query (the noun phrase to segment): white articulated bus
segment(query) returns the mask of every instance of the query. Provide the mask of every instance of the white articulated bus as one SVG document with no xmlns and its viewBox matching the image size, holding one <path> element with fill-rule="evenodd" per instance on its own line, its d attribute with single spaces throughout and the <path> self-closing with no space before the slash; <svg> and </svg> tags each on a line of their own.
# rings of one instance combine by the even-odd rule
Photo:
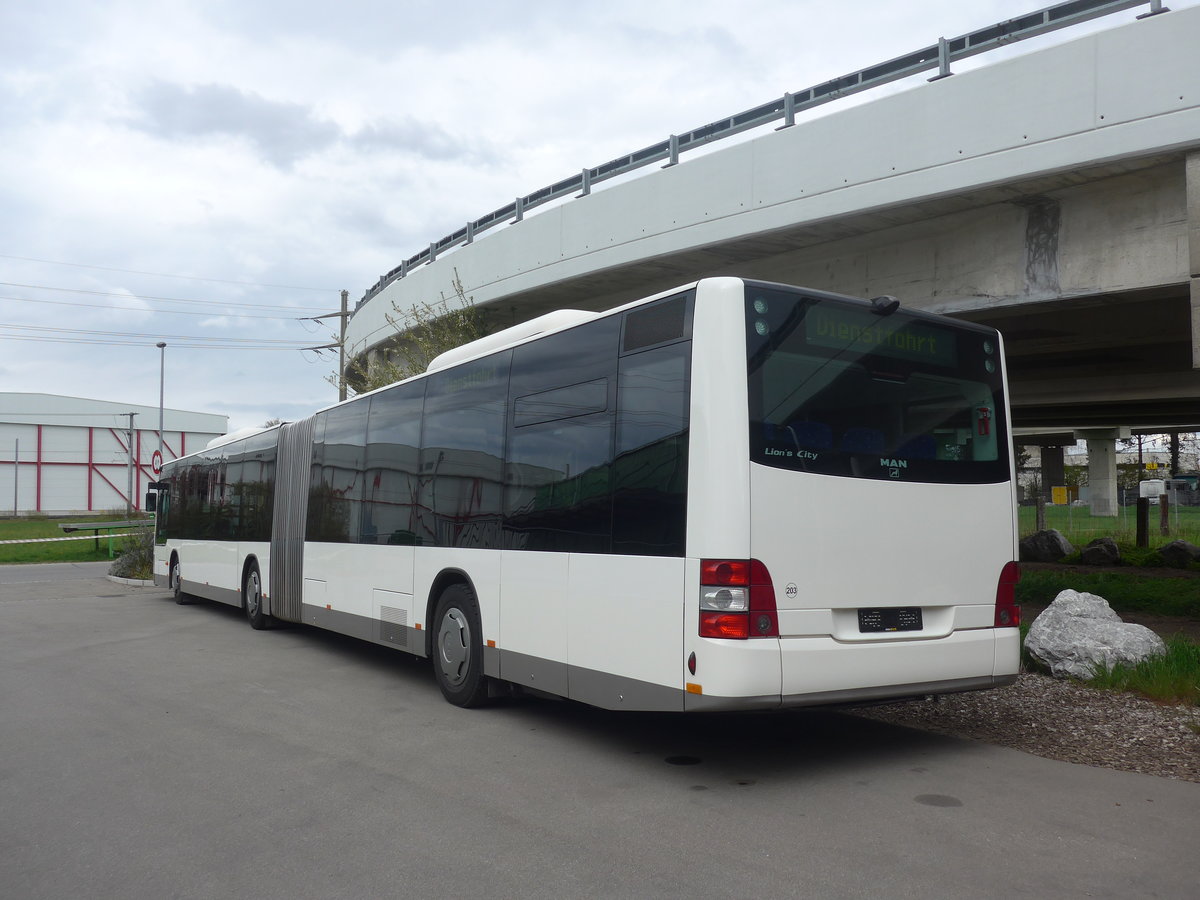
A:
<svg viewBox="0 0 1200 900">
<path fill-rule="evenodd" d="M 561 311 L 443 354 L 425 374 L 327 408 L 304 420 L 217 445 L 168 464 L 159 486 L 155 579 L 175 591 L 241 606 L 256 629 L 276 620 L 306 623 L 432 658 L 436 680 L 449 702 L 469 707 L 512 685 L 617 710 L 721 710 L 872 701 L 993 687 L 1015 681 L 1019 654 L 1015 512 L 1002 341 L 995 330 L 902 309 L 890 297 L 870 301 L 734 278 L 711 278 L 601 314 Z"/>
</svg>

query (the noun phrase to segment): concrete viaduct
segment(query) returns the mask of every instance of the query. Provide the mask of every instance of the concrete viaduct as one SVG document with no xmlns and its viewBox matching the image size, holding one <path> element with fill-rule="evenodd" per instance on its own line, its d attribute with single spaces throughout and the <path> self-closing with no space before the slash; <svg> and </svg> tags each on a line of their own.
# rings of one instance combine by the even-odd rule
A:
<svg viewBox="0 0 1200 900">
<path fill-rule="evenodd" d="M 774 130 L 680 162 L 677 137 L 666 143 L 667 165 L 592 192 L 587 169 L 566 187 L 583 187 L 563 201 L 526 216 L 521 199 L 503 211 L 509 223 L 476 237 L 482 219 L 419 255 L 372 287 L 349 320 L 345 342 L 353 355 L 380 351 L 394 335 L 385 314 L 449 293 L 456 272 L 468 294 L 501 328 L 557 308 L 605 309 L 706 275 L 734 274 L 863 296 L 895 294 L 904 305 L 993 325 L 1006 337 L 1014 424 L 1019 440 L 1051 446 L 1088 439 L 1093 514 L 1116 514 L 1115 439 L 1132 430 L 1200 429 L 1200 53 L 1200 6 L 1158 14 Z"/>
</svg>

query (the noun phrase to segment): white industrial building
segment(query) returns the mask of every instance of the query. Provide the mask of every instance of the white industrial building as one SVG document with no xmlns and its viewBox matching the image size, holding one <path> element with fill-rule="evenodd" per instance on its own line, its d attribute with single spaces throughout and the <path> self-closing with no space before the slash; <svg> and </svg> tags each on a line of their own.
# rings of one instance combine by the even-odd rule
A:
<svg viewBox="0 0 1200 900">
<path fill-rule="evenodd" d="M 136 509 L 148 481 L 154 480 L 155 455 L 159 449 L 159 407 L 37 393 L 0 392 L 0 515 L 76 515 L 125 509 L 130 496 Z M 167 461 L 203 448 L 212 438 L 228 432 L 228 416 L 165 408 L 163 415 L 162 457 Z"/>
</svg>

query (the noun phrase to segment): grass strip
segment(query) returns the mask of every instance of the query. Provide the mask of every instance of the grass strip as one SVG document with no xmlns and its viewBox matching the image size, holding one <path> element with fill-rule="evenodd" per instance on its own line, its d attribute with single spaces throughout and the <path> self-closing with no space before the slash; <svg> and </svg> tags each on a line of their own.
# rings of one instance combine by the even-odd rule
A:
<svg viewBox="0 0 1200 900">
<path fill-rule="evenodd" d="M 73 562 L 102 561 L 109 559 L 107 535 L 101 534 L 97 550 L 95 541 L 83 540 L 28 544 L 14 544 L 0 545 L 0 564 L 20 563 Z M 14 540 L 44 538 L 60 538 L 66 536 L 59 526 L 60 522 L 81 521 L 90 522 L 119 521 L 125 518 L 123 514 L 98 513 L 84 517 L 55 517 L 36 516 L 0 519 L 0 540 Z"/>
<path fill-rule="evenodd" d="M 1200 578 L 1163 578 L 1137 574 L 1136 570 L 1128 573 L 1110 571 L 1090 573 L 1074 571 L 1032 570 L 1023 572 L 1015 594 L 1019 603 L 1043 607 L 1050 604 L 1062 590 L 1070 589 L 1095 594 L 1106 599 L 1116 612 L 1139 612 L 1200 619 Z"/>
<path fill-rule="evenodd" d="M 1200 705 L 1200 646 L 1179 635 L 1167 641 L 1167 650 L 1164 655 L 1152 657 L 1132 666 L 1118 663 L 1110 669 L 1102 667 L 1097 668 L 1095 676 L 1089 683 L 1091 687 L 1107 690 L 1136 693 L 1162 703 Z"/>
</svg>

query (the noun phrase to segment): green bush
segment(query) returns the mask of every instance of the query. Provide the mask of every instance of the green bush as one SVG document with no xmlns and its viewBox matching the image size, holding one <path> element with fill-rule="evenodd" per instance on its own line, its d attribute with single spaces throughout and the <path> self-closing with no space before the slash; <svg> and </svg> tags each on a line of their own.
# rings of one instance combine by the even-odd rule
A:
<svg viewBox="0 0 1200 900">
<path fill-rule="evenodd" d="M 120 555 L 109 568 L 109 574 L 117 577 L 142 580 L 151 580 L 153 576 L 153 530 L 145 529 L 141 533 L 133 534 L 122 539 Z"/>
</svg>

